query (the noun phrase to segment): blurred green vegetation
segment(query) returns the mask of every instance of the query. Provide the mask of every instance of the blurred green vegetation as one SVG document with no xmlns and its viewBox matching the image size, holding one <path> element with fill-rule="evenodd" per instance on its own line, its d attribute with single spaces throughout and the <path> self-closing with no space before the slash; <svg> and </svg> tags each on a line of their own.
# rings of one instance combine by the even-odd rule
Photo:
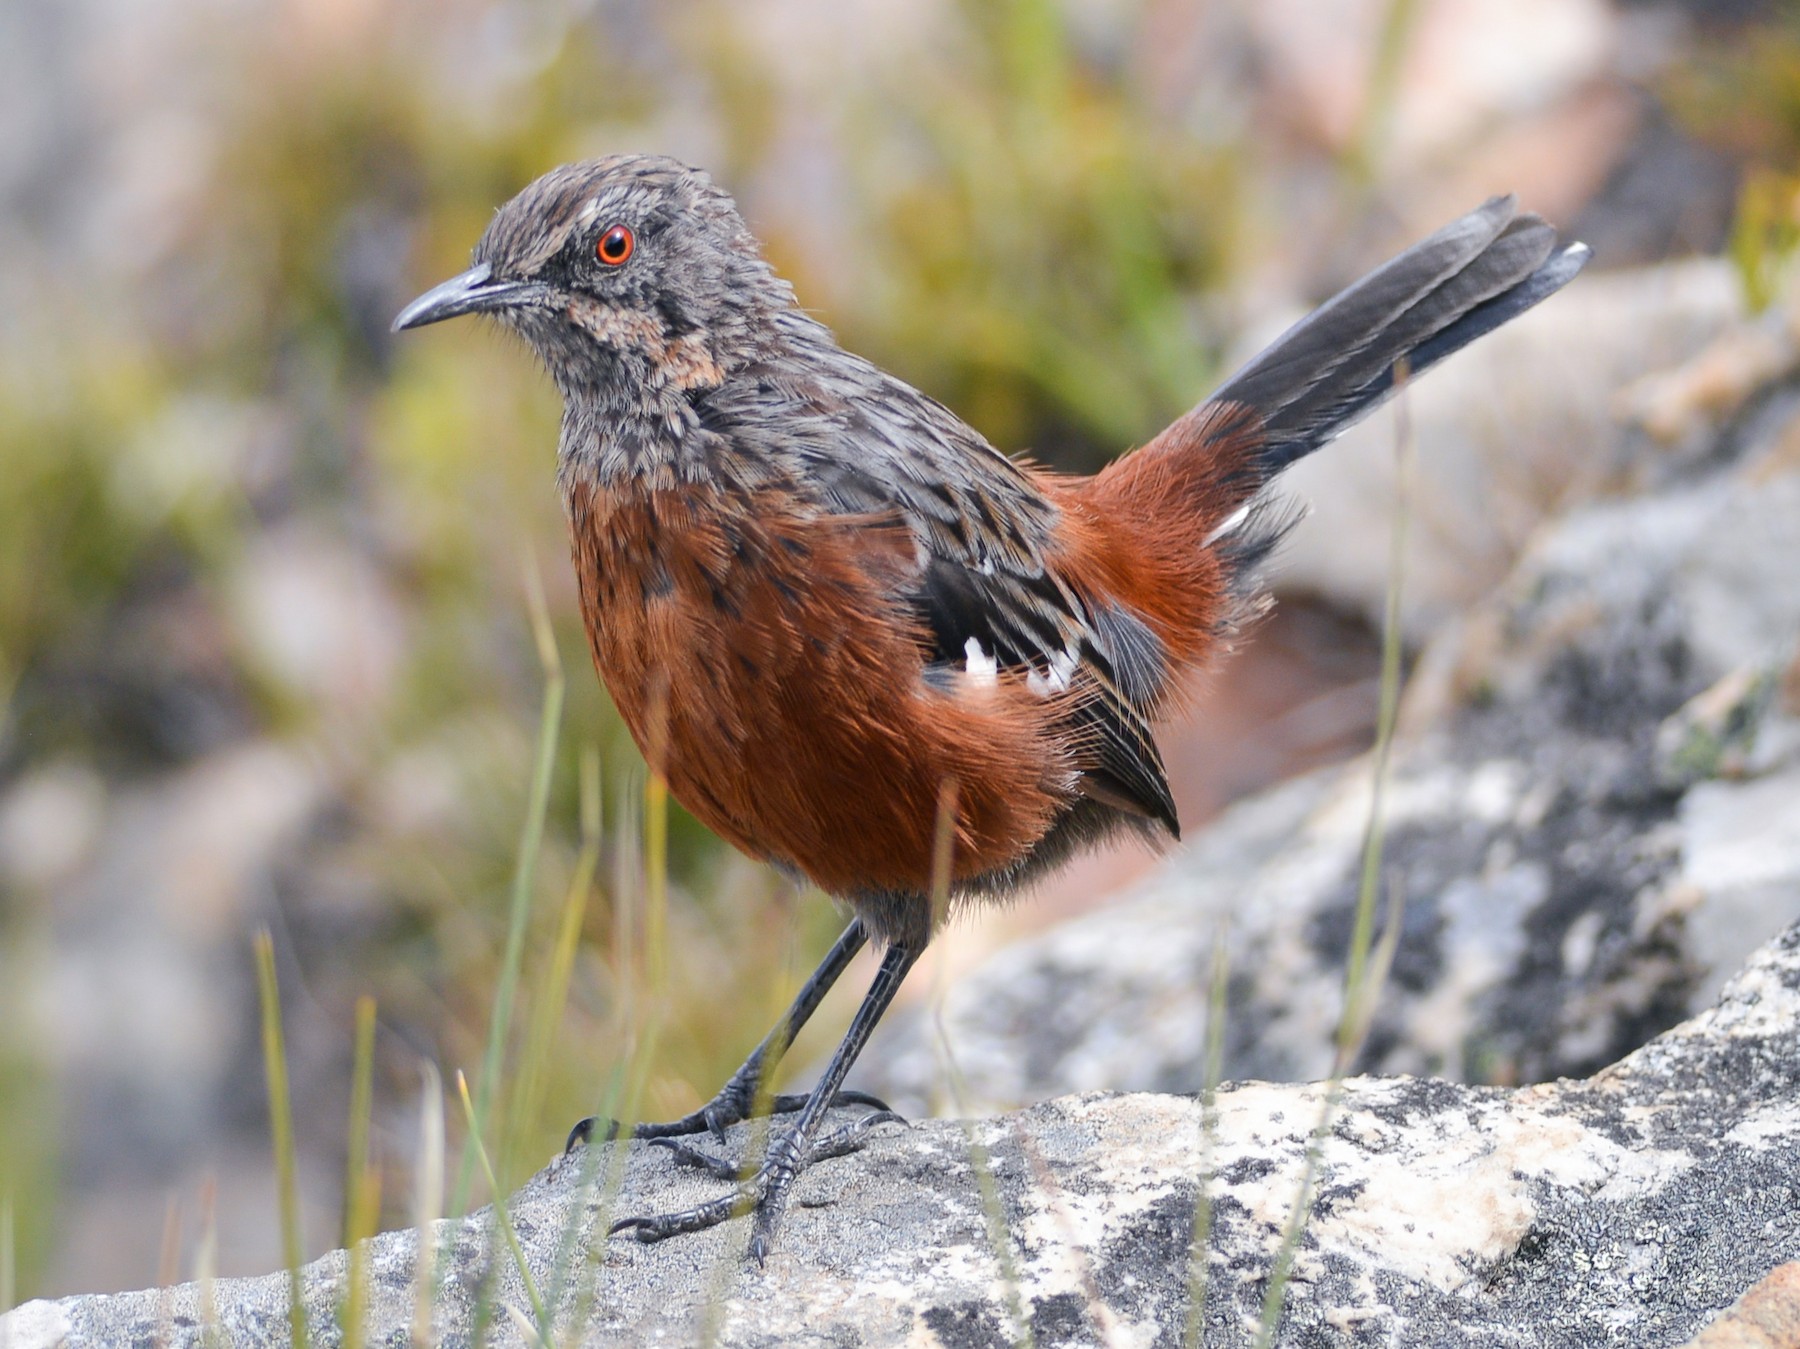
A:
<svg viewBox="0 0 1800 1349">
<path fill-rule="evenodd" d="M 0 1271 L 0 1283 L 12 1274 L 15 1287 L 29 1296 L 31 1280 L 47 1260 L 56 1229 L 52 1220 L 61 1167 L 57 1149 L 54 1081 L 34 1047 L 9 1036 L 0 1038 L 0 1221 L 12 1220 L 13 1232 L 0 1234 L 0 1247 L 7 1247 L 17 1269 Z M 27 1024 L 20 994 L 29 986 L 23 977 L 24 962 L 40 953 L 29 947 L 0 952 L 0 977 L 9 976 L 0 991 L 0 1016 L 11 1026 Z"/>
<path fill-rule="evenodd" d="M 877 265 L 850 306 L 849 337 L 956 407 L 1004 448 L 1026 447 L 1058 465 L 1090 471 L 1189 408 L 1212 381 L 1224 335 L 1208 322 L 1203 300 L 1225 275 L 1239 216 L 1237 146 L 1201 139 L 1185 121 L 1154 110 L 1118 62 L 1081 49 L 1064 7 L 1049 0 L 1009 0 L 999 4 L 964 3 L 962 39 L 879 105 L 918 152 L 911 172 L 863 174 L 856 185 L 872 216 Z"/>
<path fill-rule="evenodd" d="M 453 16 L 402 3 L 311 26 L 295 15 L 195 36 L 216 81 L 207 169 L 159 256 L 100 295 L 58 291 L 11 340 L 0 387 L 0 689 L 14 686 L 0 782 L 69 761 L 139 784 L 257 736 L 303 748 L 329 778 L 333 819 L 281 861 L 280 920 L 317 1008 L 349 1050 L 353 998 L 378 996 L 391 1109 L 406 1106 L 414 1050 L 473 1068 L 493 1000 L 541 687 L 522 595 L 528 565 L 547 577 L 553 634 L 571 674 L 514 1039 L 534 1023 L 535 971 L 552 965 L 564 897 L 582 868 L 577 749 L 596 747 L 605 766 L 603 854 L 570 981 L 569 1010 L 527 1065 L 538 1118 L 507 1121 L 503 1184 L 551 1152 L 621 1062 L 622 1002 L 641 997 L 641 764 L 587 666 L 552 480 L 558 400 L 525 352 L 476 325 L 393 341 L 386 323 L 410 293 L 460 268 L 494 207 L 540 171 L 579 155 L 661 141 L 657 120 L 690 105 L 719 129 L 719 177 L 734 186 L 768 172 L 780 93 L 722 5 L 487 11 L 499 52 L 455 48 Z M 1229 252 L 1237 183 L 1231 146 L 1204 143 L 1141 101 L 1126 70 L 1082 50 L 1055 4 L 968 5 L 965 31 L 917 86 L 859 91 L 838 111 L 858 146 L 850 184 L 864 214 L 852 294 L 833 294 L 771 229 L 776 256 L 848 339 L 969 412 L 995 440 L 1089 468 L 1191 404 L 1206 384 L 1219 342 L 1203 303 Z M 671 818 L 667 983 L 643 1110 L 664 1117 L 697 1105 L 761 1036 L 842 925 L 836 912 L 723 850 L 679 810 Z M 341 685 L 309 675 L 258 634 L 258 561 L 300 536 L 374 588 L 395 668 Z M 57 1131 L 47 1124 L 42 1059 L 9 1034 L 0 1051 L 0 1182 L 19 1204 L 27 1294 L 54 1226 Z M 52 922 L 54 894 L 0 911 L 14 944 Z M 404 1158 L 386 1158 L 387 1221 L 404 1217 Z M 836 1036 L 826 1023 L 799 1046 L 797 1063 Z"/>
<path fill-rule="evenodd" d="M 1680 119 L 1698 135 L 1729 151 L 1747 167 L 1728 250 L 1740 273 L 1749 304 L 1759 312 L 1778 299 L 1800 244 L 1800 8 L 1777 5 L 1771 23 L 1702 42 L 1693 61 L 1674 69 L 1665 81 L 1670 105 Z"/>
</svg>

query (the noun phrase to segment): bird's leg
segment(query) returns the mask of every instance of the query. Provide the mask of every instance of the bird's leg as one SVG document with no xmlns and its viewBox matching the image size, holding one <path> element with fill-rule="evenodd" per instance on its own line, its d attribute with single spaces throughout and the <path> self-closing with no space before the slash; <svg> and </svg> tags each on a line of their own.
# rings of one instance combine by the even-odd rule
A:
<svg viewBox="0 0 1800 1349">
<path fill-rule="evenodd" d="M 838 1099 L 843 1080 L 920 953 L 918 945 L 890 944 L 875 978 L 848 1031 L 792 1123 L 774 1137 L 759 1169 L 719 1198 L 680 1212 L 622 1219 L 613 1224 L 608 1235 L 630 1230 L 639 1241 L 650 1242 L 710 1227 L 739 1214 L 755 1211 L 748 1252 L 759 1265 L 766 1257 L 795 1179 L 811 1162 L 853 1150 L 872 1126 L 890 1114 L 884 1110 L 822 1138 L 815 1137 L 828 1109 Z M 700 1162 L 712 1170 L 720 1169 L 709 1161 Z"/>
<path fill-rule="evenodd" d="M 860 919 L 853 920 L 800 990 L 787 1012 L 708 1104 L 675 1121 L 637 1124 L 631 1134 L 638 1138 L 671 1138 L 707 1132 L 723 1142 L 726 1127 L 750 1118 L 765 1074 L 773 1071 L 791 1043 L 868 938 Z M 564 1152 L 599 1135 L 609 1141 L 620 1134 L 619 1123 L 590 1116 L 573 1127 L 566 1143 Z M 807 1095 L 777 1095 L 766 1101 L 769 1113 L 793 1113 L 807 1104 Z M 861 1104 L 886 1112 L 886 1103 L 865 1093 L 852 1092 L 839 1094 L 834 1105 Z"/>
</svg>

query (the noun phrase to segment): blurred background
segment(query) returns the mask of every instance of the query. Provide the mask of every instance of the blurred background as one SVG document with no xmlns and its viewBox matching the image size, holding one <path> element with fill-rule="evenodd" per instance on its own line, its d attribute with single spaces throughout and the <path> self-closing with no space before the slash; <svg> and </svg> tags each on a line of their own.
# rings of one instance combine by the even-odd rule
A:
<svg viewBox="0 0 1800 1349">
<path fill-rule="evenodd" d="M 803 300 L 857 348 L 958 409 L 998 444 L 1087 472 L 1201 398 L 1229 356 L 1396 249 L 1496 191 L 1513 190 L 1619 268 L 1706 252 L 1738 256 L 1744 303 L 1766 302 L 1765 258 L 1794 242 L 1800 111 L 1800 20 L 1791 6 L 1743 0 L 707 0 L 528 3 L 470 0 L 12 0 L 0 9 L 0 1162 L 0 1259 L 15 1297 L 131 1287 L 191 1274 L 205 1241 L 227 1275 L 281 1264 L 250 935 L 273 932 L 293 1079 L 306 1253 L 338 1243 L 356 999 L 376 998 L 374 1143 L 386 1223 L 406 1222 L 424 1065 L 475 1069 L 489 1029 L 546 685 L 527 597 L 539 576 L 567 681 L 512 1046 L 534 1036 L 528 1084 L 510 1079 L 502 1183 L 535 1170 L 644 1044 L 645 999 L 657 1009 L 641 1108 L 663 1118 L 703 1101 L 769 1025 L 842 922 L 828 904 L 729 854 L 677 811 L 670 821 L 667 955 L 644 944 L 643 768 L 587 667 L 552 478 L 559 401 L 525 353 L 476 323 L 392 338 L 390 318 L 416 292 L 459 269 L 495 206 L 559 161 L 628 149 L 668 153 L 707 166 L 732 192 Z M 1166 745 L 1188 827 L 1249 790 L 1369 744 L 1377 642 L 1364 615 L 1297 588 Z M 935 958 L 950 967 L 1010 934 L 1091 903 L 1151 860 L 1130 852 L 1088 860 L 1034 904 L 959 926 Z M 834 1040 L 848 1004 L 834 1000 L 797 1057 Z M 563 926 L 581 936 L 564 988 L 553 952 Z"/>
</svg>

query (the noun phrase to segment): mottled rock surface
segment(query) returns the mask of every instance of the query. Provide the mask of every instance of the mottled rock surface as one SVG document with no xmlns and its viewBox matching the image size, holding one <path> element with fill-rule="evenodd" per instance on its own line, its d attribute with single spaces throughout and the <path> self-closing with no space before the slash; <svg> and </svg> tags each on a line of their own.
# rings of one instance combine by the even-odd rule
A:
<svg viewBox="0 0 1800 1349">
<path fill-rule="evenodd" d="M 1758 953 L 1714 1007 L 1590 1079 L 1507 1090 L 1409 1078 L 1352 1078 L 1328 1115 L 1328 1086 L 1241 1082 L 1220 1090 L 1213 1125 L 1195 1098 L 1152 1094 L 1068 1097 L 974 1124 L 940 1121 L 884 1132 L 859 1156 L 822 1164 L 803 1178 L 777 1252 L 763 1271 L 741 1267 L 744 1222 L 654 1247 L 595 1237 L 614 1211 L 690 1203 L 714 1184 L 646 1145 L 593 1153 L 596 1163 L 623 1159 L 625 1184 L 615 1207 L 574 1158 L 551 1165 L 510 1200 L 509 1209 L 562 1344 L 847 1345 L 1019 1343 L 1022 1319 L 1038 1345 L 1180 1345 L 1196 1306 L 1208 1345 L 1249 1344 L 1313 1137 L 1323 1141 L 1279 1340 L 1283 1345 L 1666 1345 L 1683 1343 L 1776 1267 L 1800 1255 L 1800 924 Z M 172 1290 L 29 1304 L 0 1321 L 6 1349 L 62 1349 L 150 1342 L 197 1347 L 212 1319 L 242 1348 L 288 1343 L 288 1277 L 276 1275 Z M 469 1344 L 485 1303 L 489 1343 L 520 1343 L 531 1300 L 486 1211 L 436 1228 L 445 1266 L 433 1324 L 441 1344 Z M 368 1343 L 403 1343 L 416 1309 L 416 1237 L 408 1230 L 372 1243 Z M 302 1272 L 313 1343 L 339 1343 L 334 1309 L 346 1288 L 341 1251 Z M 1203 1304 L 1190 1300 L 1197 1194 L 1211 1197 Z M 575 1278 L 555 1275 L 559 1250 L 602 1253 Z M 984 1205 L 976 1158 L 992 1178 L 995 1200 Z"/>
</svg>

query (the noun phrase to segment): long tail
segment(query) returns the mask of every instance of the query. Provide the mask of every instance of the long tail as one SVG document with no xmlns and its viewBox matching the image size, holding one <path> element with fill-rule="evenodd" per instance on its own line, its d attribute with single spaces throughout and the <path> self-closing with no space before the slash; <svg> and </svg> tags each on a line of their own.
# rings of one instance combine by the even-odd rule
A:
<svg viewBox="0 0 1800 1349">
<path fill-rule="evenodd" d="M 1222 386 L 1209 402 L 1243 406 L 1257 416 L 1264 440 L 1258 463 L 1265 479 L 1322 446 L 1393 395 L 1396 365 L 1403 362 L 1413 376 L 1541 302 L 1577 275 L 1592 255 L 1584 243 L 1557 248 L 1555 230 L 1535 214 L 1518 214 L 1514 196 L 1495 197 L 1361 279 L 1293 326 Z"/>
<path fill-rule="evenodd" d="M 1511 196 L 1493 199 L 1363 278 L 1288 330 L 1204 402 L 1143 447 L 1065 489 L 1075 508 L 1065 526 L 1085 574 L 1107 577 L 1110 593 L 1147 624 L 1160 643 L 1158 668 L 1165 673 L 1201 664 L 1261 609 L 1258 568 L 1294 517 L 1264 491 L 1273 475 L 1330 440 L 1395 393 L 1397 364 L 1416 375 L 1535 305 L 1572 279 L 1588 261 L 1590 251 L 1580 242 L 1558 249 L 1553 228 L 1535 215 L 1519 213 Z M 1179 681 L 1158 677 L 1154 699 Z M 1084 527 L 1083 513 L 1108 527 Z"/>
</svg>

